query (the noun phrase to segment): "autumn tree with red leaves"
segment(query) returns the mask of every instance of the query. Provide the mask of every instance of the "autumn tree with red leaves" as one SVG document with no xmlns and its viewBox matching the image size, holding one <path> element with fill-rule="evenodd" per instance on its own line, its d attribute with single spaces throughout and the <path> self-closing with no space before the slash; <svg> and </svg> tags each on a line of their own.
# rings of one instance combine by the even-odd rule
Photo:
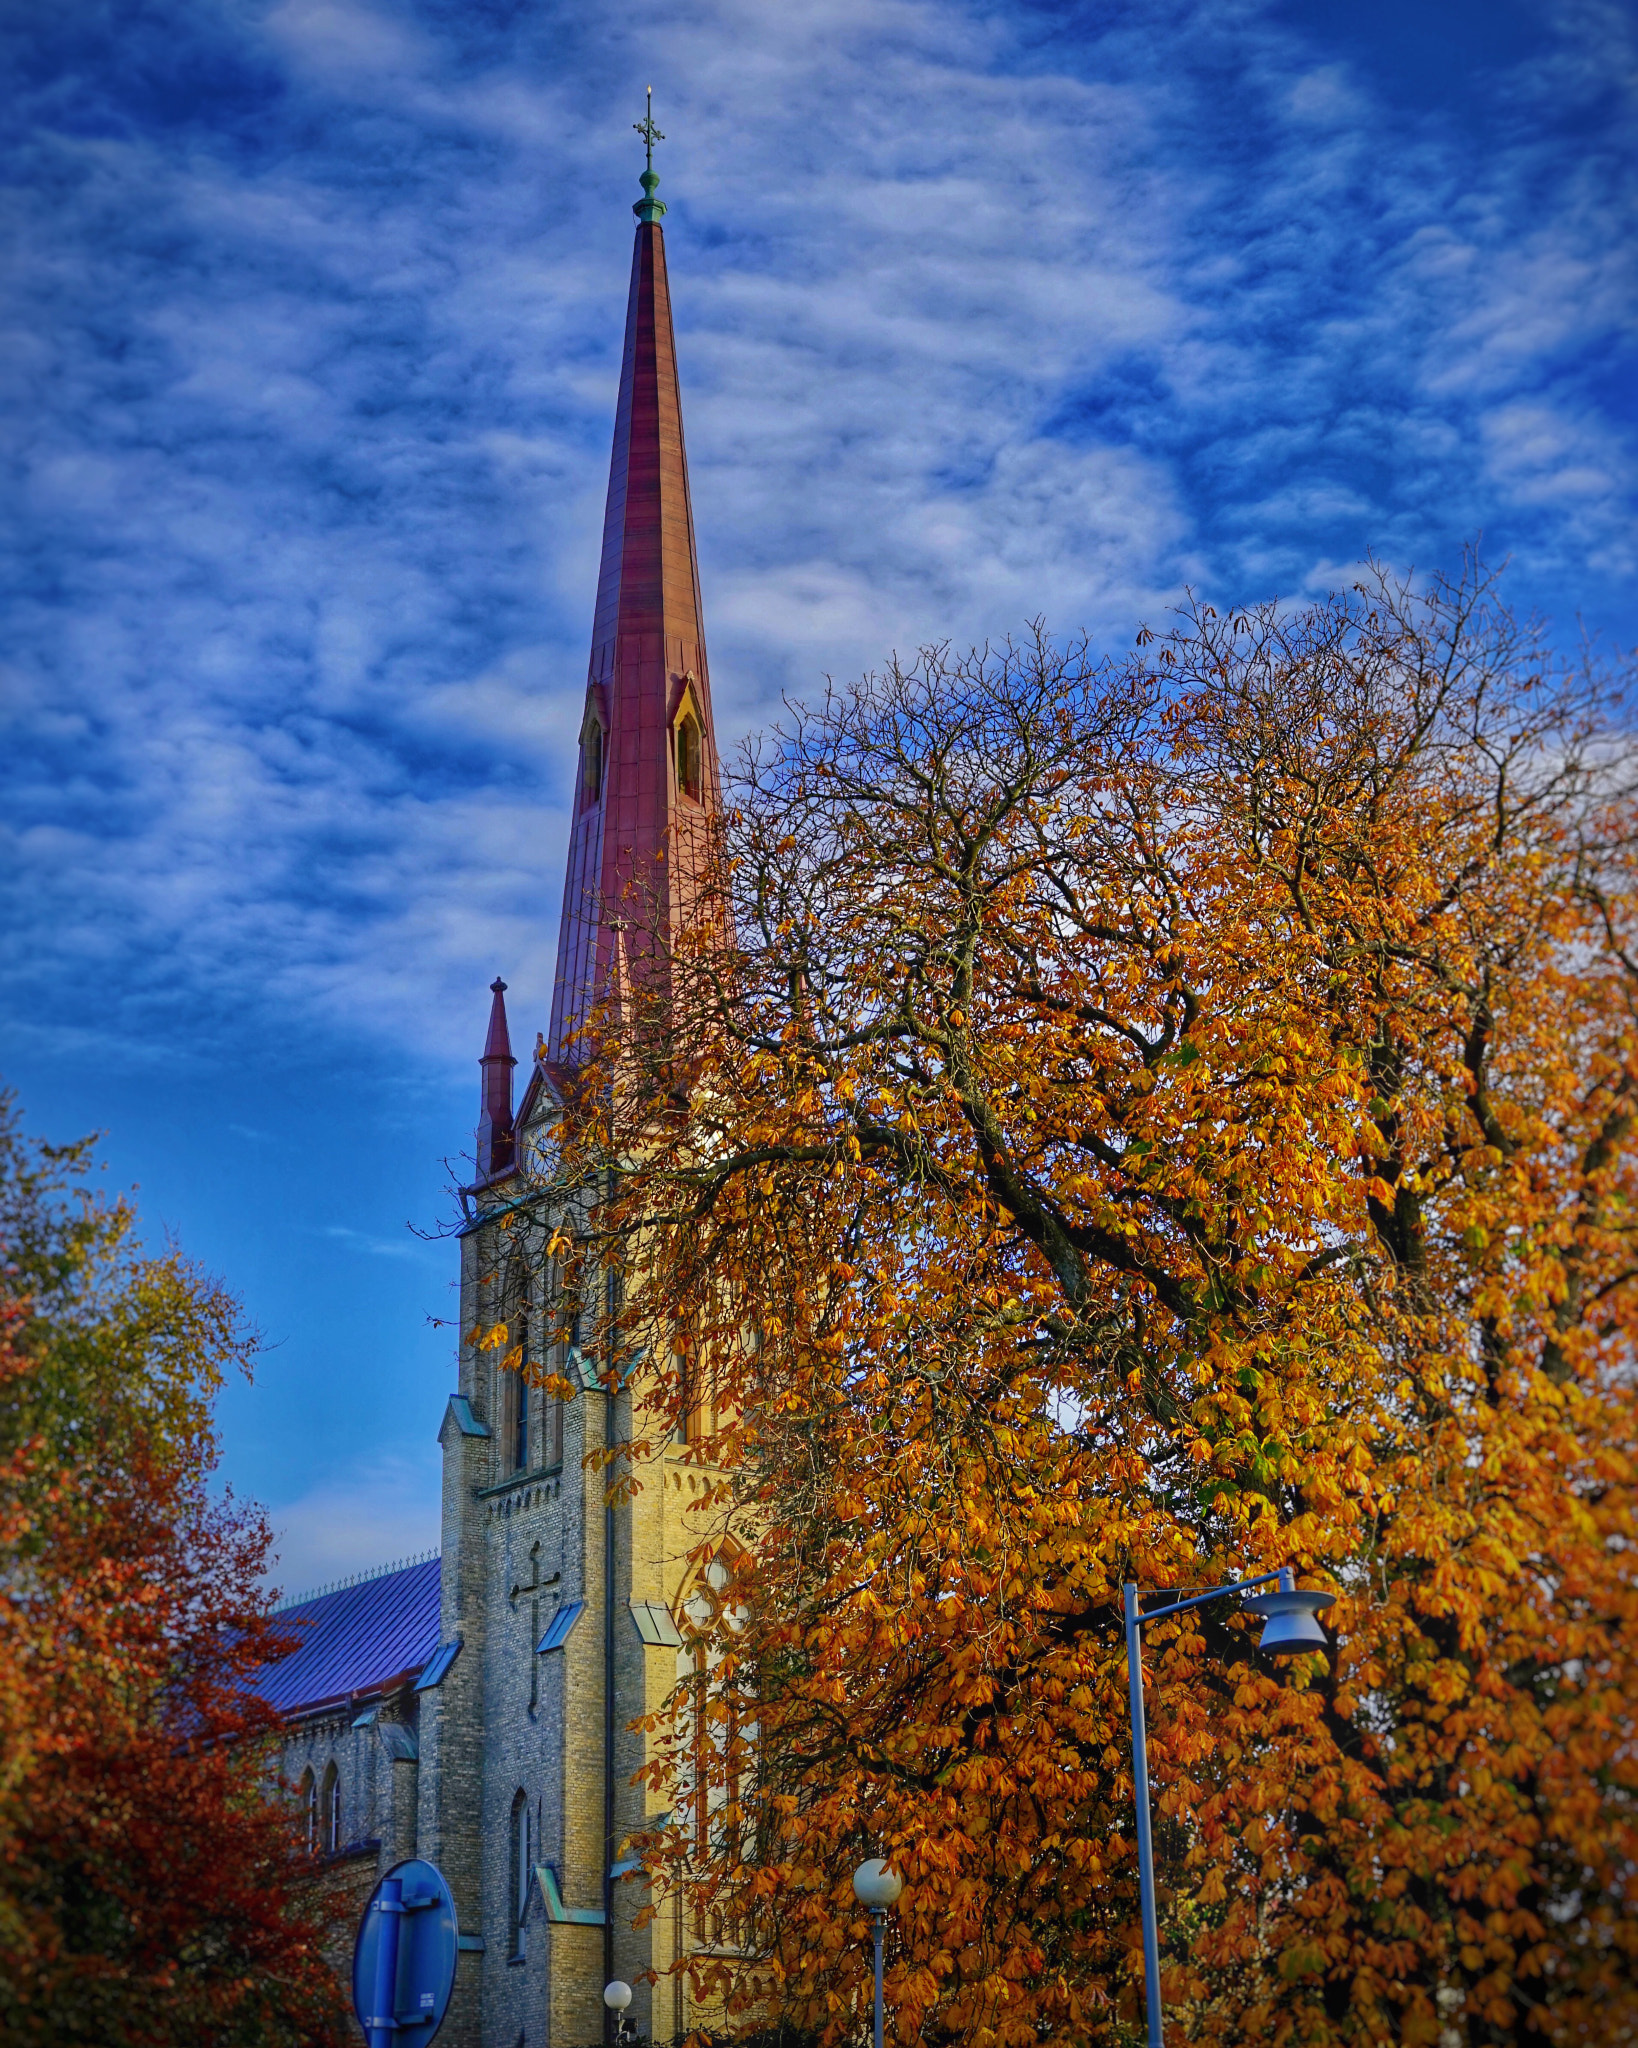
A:
<svg viewBox="0 0 1638 2048">
<path fill-rule="evenodd" d="M 1559 661 L 1476 566 L 1417 592 L 1385 576 L 1309 610 L 1192 611 L 1121 665 L 1036 638 L 962 658 L 936 648 L 803 711 L 745 761 L 724 813 L 722 901 L 658 967 L 624 989 L 553 1184 L 605 1190 L 594 1229 L 561 1255 L 623 1273 L 603 1357 L 642 1355 L 653 1435 L 694 1416 L 691 1453 L 713 1479 L 700 1544 L 734 1533 L 733 1581 L 655 1738 L 674 1824 L 648 1846 L 652 1879 L 692 1929 L 690 1967 L 730 2024 L 853 2040 L 867 2005 L 868 1942 L 848 1874 L 865 1854 L 888 1855 L 908 1883 L 890 1942 L 888 2002 L 897 2039 L 995 2044 L 1134 2040 L 1140 1978 L 1120 1582 L 1190 1590 L 1283 1564 L 1335 1594 L 1336 1647 L 1276 1680 L 1238 1616 L 1210 1609 L 1152 1632 L 1148 1694 L 1168 2027 L 1196 2043 L 1607 2043 L 1638 2038 L 1638 1408 L 1633 1343 L 1638 1307 L 1638 823 L 1622 709 L 1612 679 Z M 615 1480 L 643 1484 L 640 1443 Z"/>
<path fill-rule="evenodd" d="M 7 1096 L 0 1108 L 0 2029 L 15 2043 L 244 2048 L 344 2040 L 338 1988 L 320 1958 L 318 1905 L 300 1885 L 305 1857 L 268 1775 L 270 1716 L 243 1684 L 280 1646 L 258 1583 L 270 1536 L 260 1516 L 208 1493 L 215 1452 L 210 1405 L 225 1373 L 246 1368 L 252 1346 L 235 1299 L 172 1251 L 151 1258 L 137 1245 L 130 1205 L 100 1201 L 88 1183 L 88 1147 L 29 1144 Z"/>
</svg>

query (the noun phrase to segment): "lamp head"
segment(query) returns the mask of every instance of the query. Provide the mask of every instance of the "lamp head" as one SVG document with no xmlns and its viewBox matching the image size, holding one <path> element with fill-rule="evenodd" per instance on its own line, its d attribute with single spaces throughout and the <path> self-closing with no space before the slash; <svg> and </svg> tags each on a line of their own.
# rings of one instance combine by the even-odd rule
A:
<svg viewBox="0 0 1638 2048">
<path fill-rule="evenodd" d="M 606 1984 L 603 1993 L 603 2001 L 606 2007 L 613 2011 L 622 2013 L 631 2005 L 633 1994 L 631 1986 L 622 1980 L 615 1979 Z"/>
<path fill-rule="evenodd" d="M 1272 1657 L 1291 1656 L 1329 1648 L 1328 1639 L 1317 1615 L 1334 1603 L 1334 1594 L 1296 1590 L 1284 1587 L 1275 1592 L 1246 1599 L 1245 1608 L 1266 1617 L 1258 1647 L 1260 1653 Z"/>
<path fill-rule="evenodd" d="M 890 1907 L 900 1898 L 903 1888 L 902 1880 L 890 1870 L 883 1859 L 877 1858 L 865 1862 L 854 1873 L 852 1882 L 855 1896 L 860 1903 L 873 1909 Z"/>
</svg>

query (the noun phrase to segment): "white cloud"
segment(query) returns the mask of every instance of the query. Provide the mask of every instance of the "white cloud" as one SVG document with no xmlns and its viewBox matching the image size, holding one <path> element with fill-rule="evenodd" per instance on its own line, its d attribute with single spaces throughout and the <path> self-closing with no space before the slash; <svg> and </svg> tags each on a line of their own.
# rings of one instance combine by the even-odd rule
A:
<svg viewBox="0 0 1638 2048">
<path fill-rule="evenodd" d="M 487 979 L 506 972 L 522 1037 L 548 1007 L 566 797 L 584 673 L 625 283 L 641 75 L 627 41 L 569 8 L 530 10 L 504 29 L 388 4 L 285 0 L 254 29 L 182 8 L 150 30 L 185 47 L 209 32 L 262 83 L 253 111 L 66 123 L 57 100 L 36 109 L 5 359 L 23 526 L 13 530 L 0 840 L 9 872 L 13 1009 L 158 1057 L 180 1028 L 370 1035 L 405 1061 L 466 1062 Z M 1031 614 L 1124 639 L 1188 582 L 1237 597 L 1298 589 L 1371 546 L 1427 567 L 1480 526 L 1517 558 L 1528 595 L 1573 611 L 1587 577 L 1631 574 L 1632 428 L 1611 403 L 1634 302 L 1619 110 L 1592 144 L 1563 126 L 1598 83 L 1574 55 L 1610 25 L 1593 7 L 1565 19 L 1554 58 L 1508 79 L 1500 143 L 1400 110 L 1260 7 L 1145 6 L 1101 29 L 1041 41 L 1026 18 L 946 0 L 833 0 L 802 10 L 698 0 L 650 25 L 642 61 L 664 85 L 662 170 L 719 724 L 730 739 L 797 691 L 930 637 L 1005 633 Z M 121 107 L 143 52 L 77 89 Z M 97 1000 L 64 1015 L 77 976 Z"/>
<path fill-rule="evenodd" d="M 1631 484 L 1632 464 L 1595 419 L 1572 419 L 1546 403 L 1518 402 L 1493 409 L 1483 416 L 1481 424 L 1490 471 L 1517 497 L 1532 502 L 1573 501 L 1609 502 Z"/>
<path fill-rule="evenodd" d="M 296 1498 L 267 1510 L 275 1532 L 275 1554 L 266 1576 L 283 1598 L 295 1597 L 346 1576 L 437 1548 L 442 1537 L 436 1447 L 426 1459 L 365 1458 L 342 1479 L 325 1481 Z"/>
<path fill-rule="evenodd" d="M 386 1239 L 342 1225 L 325 1226 L 324 1235 L 351 1250 L 356 1250 L 369 1256 L 402 1259 L 413 1259 L 422 1255 L 423 1247 L 407 1235 L 400 1239 Z"/>
<path fill-rule="evenodd" d="M 1332 64 L 1315 68 L 1293 82 L 1286 102 L 1293 116 L 1300 121 L 1318 126 L 1335 126 L 1368 118 L 1372 111 L 1368 100 L 1352 85 L 1346 65 Z"/>
<path fill-rule="evenodd" d="M 287 49 L 295 62 L 331 83 L 338 76 L 360 75 L 370 82 L 422 67 L 428 54 L 426 45 L 387 13 L 339 0 L 285 0 L 265 16 L 264 31 Z"/>
</svg>

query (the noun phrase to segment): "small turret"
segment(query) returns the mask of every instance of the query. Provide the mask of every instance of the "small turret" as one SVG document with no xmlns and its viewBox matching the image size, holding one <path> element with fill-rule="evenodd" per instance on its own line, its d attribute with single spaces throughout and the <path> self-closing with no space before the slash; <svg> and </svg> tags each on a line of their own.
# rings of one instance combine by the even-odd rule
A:
<svg viewBox="0 0 1638 2048">
<path fill-rule="evenodd" d="M 480 1184 L 497 1178 L 512 1170 L 516 1163 L 513 1106 L 513 1071 L 517 1063 L 511 1051 L 504 997 L 507 985 L 498 977 L 491 985 L 493 999 L 486 1043 L 480 1059 L 481 1076 L 480 1119 L 477 1131 L 477 1176 Z"/>
</svg>

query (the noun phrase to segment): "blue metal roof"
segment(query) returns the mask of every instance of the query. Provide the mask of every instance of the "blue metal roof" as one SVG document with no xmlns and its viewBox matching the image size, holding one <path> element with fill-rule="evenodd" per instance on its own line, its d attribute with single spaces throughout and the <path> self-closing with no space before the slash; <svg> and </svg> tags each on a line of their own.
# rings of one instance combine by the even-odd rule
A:
<svg viewBox="0 0 1638 2048">
<path fill-rule="evenodd" d="M 440 1560 L 435 1557 L 328 1593 L 307 1598 L 279 1611 L 274 1619 L 282 1632 L 296 1638 L 301 1646 L 280 1662 L 263 1668 L 252 1689 L 282 1714 L 293 1714 L 381 1689 L 394 1680 L 418 1675 L 440 1648 Z"/>
</svg>

